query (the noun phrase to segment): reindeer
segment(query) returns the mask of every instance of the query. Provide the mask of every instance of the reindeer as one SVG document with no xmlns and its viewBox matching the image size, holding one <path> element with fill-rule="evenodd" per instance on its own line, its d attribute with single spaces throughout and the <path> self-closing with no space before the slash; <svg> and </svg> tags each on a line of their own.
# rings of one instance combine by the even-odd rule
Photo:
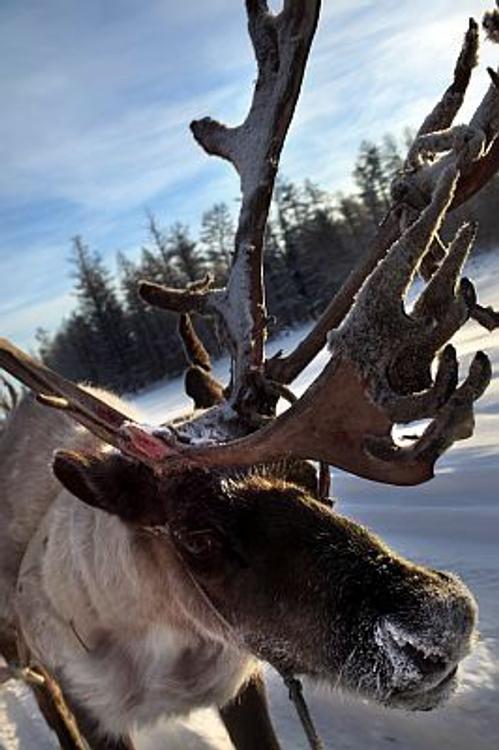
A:
<svg viewBox="0 0 499 750">
<path fill-rule="evenodd" d="M 325 482 L 331 465 L 378 482 L 412 486 L 432 478 L 435 462 L 455 440 L 468 437 L 473 429 L 473 406 L 492 376 L 488 357 L 479 351 L 460 385 L 455 349 L 446 342 L 471 317 L 493 326 L 497 313 L 478 304 L 473 284 L 459 274 L 476 235 L 475 226 L 463 225 L 448 246 L 439 233 L 446 214 L 483 186 L 499 167 L 499 95 L 496 77 L 466 130 L 451 129 L 477 58 L 478 27 L 471 21 L 449 89 L 424 122 L 394 188 L 393 207 L 362 261 L 295 352 L 264 360 L 265 312 L 261 273 L 264 230 L 281 148 L 294 110 L 319 13 L 319 0 L 286 0 L 279 14 L 270 13 L 264 0 L 246 0 L 249 30 L 259 68 L 250 113 L 240 127 L 228 128 L 208 118 L 192 123 L 193 134 L 206 151 L 231 161 L 241 177 L 242 201 L 233 263 L 226 289 L 212 289 L 208 280 L 183 291 L 143 282 L 139 292 L 152 304 L 180 313 L 183 339 L 201 381 L 206 374 L 202 410 L 187 418 L 157 428 L 144 425 L 139 414 L 108 394 L 74 384 L 27 356 L 5 339 L 0 342 L 0 365 L 38 395 L 19 404 L 1 437 L 0 646 L 11 663 L 20 655 L 40 668 L 49 685 L 59 685 L 82 734 L 59 728 L 62 747 L 83 747 L 81 735 L 94 750 L 132 748 L 132 729 L 203 706 L 218 705 L 237 750 L 279 748 L 266 708 L 259 668 L 262 660 L 273 665 L 296 695 L 295 676 L 303 674 L 393 707 L 424 711 L 440 705 L 456 689 L 458 665 L 469 652 L 476 632 L 477 607 L 471 593 L 455 575 L 406 561 L 369 531 L 330 509 Z M 188 316 L 194 313 L 215 316 L 226 336 L 232 357 L 231 381 L 225 389 L 216 384 Z M 328 340 L 330 362 L 299 400 L 292 398 L 288 386 Z M 394 424 L 430 419 L 428 426 L 408 444 L 397 444 L 391 435 Z M 403 296 L 420 266 L 429 281 L 409 315 Z M 297 700 L 312 747 L 320 747 L 302 703 Z M 284 413 L 276 417 L 277 400 L 283 395 L 293 402 Z M 320 482 L 309 460 L 321 463 Z"/>
</svg>

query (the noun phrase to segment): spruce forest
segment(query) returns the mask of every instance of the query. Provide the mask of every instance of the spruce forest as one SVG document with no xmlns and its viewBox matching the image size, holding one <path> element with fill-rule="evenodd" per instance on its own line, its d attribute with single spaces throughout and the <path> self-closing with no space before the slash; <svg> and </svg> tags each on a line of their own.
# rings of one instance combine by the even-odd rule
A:
<svg viewBox="0 0 499 750">
<path fill-rule="evenodd" d="M 52 336 L 42 329 L 37 331 L 38 354 L 45 364 L 71 379 L 110 388 L 119 393 L 136 391 L 162 378 L 179 375 L 186 364 L 177 328 L 179 316 L 150 307 L 139 298 L 137 288 L 141 279 L 181 288 L 210 274 L 218 285 L 223 285 L 230 266 L 235 227 L 232 212 L 225 203 L 217 203 L 202 215 L 198 239 L 193 239 L 187 226 L 176 222 L 165 229 L 154 215 L 148 216 L 148 231 L 138 259 L 134 261 L 118 253 L 118 277 L 114 278 L 97 252 L 87 246 L 80 236 L 72 240 L 71 262 L 75 285 L 75 306 Z M 330 195 L 309 179 L 299 185 L 281 178 L 277 185 L 266 235 L 265 274 L 270 336 L 315 319 L 355 265 L 376 229 L 386 216 L 390 201 L 390 183 L 402 164 L 401 154 L 413 139 L 409 130 L 400 141 L 388 134 L 379 143 L 365 142 L 361 144 L 352 174 L 355 193 Z M 454 213 L 447 229 L 451 233 L 463 220 L 477 220 L 479 224 L 478 252 L 486 252 L 499 245 L 495 212 L 499 201 L 499 176 L 495 176 L 482 191 Z M 214 359 L 223 354 L 224 345 L 213 322 L 197 317 L 194 322 L 198 334 Z"/>
</svg>

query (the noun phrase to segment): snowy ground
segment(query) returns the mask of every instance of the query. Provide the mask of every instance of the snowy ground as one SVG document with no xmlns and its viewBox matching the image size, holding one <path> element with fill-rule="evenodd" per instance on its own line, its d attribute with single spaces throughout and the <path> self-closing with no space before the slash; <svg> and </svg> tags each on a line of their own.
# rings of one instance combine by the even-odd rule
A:
<svg viewBox="0 0 499 750">
<path fill-rule="evenodd" d="M 448 706 L 432 713 L 414 714 L 386 710 L 337 694 L 320 694 L 308 685 L 311 708 L 327 747 L 336 750 L 379 750 L 397 747 L 407 750 L 470 750 L 496 750 L 499 744 L 499 331 L 490 334 L 470 322 L 457 338 L 457 349 L 465 362 L 476 349 L 485 349 L 494 361 L 494 378 L 486 394 L 477 406 L 477 426 L 473 438 L 455 446 L 439 464 L 437 476 L 432 482 L 417 488 L 402 489 L 378 485 L 335 472 L 334 489 L 342 512 L 371 527 L 396 549 L 412 559 L 459 573 L 479 600 L 481 640 L 474 653 L 463 664 L 461 689 Z M 25 689 L 17 683 L 8 683 L 0 692 L 0 750 L 52 750 L 56 745 L 45 730 Z M 139 750 L 225 750 L 231 747 L 223 728 L 213 713 L 206 710 L 172 726 L 161 726 L 136 738 Z M 307 746 L 284 689 L 276 676 L 269 671 L 268 678 L 273 715 L 283 746 L 295 750 L 306 750 Z M 137 400 L 147 414 L 159 421 L 182 411 L 188 404 L 178 380 L 149 390 Z M 483 304 L 499 303 L 499 281 L 496 263 L 494 272 L 477 271 L 475 275 Z M 302 377 L 297 392 L 313 379 L 326 360 L 325 352 Z M 273 343 L 271 349 L 291 347 L 300 334 L 294 334 Z"/>
</svg>

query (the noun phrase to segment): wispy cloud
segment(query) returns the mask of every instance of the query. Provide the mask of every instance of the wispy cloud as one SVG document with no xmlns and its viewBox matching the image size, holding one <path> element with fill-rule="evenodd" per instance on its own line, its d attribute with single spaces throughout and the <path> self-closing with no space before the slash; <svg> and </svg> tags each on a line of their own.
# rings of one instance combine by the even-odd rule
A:
<svg viewBox="0 0 499 750">
<path fill-rule="evenodd" d="M 55 329 L 69 313 L 74 306 L 75 300 L 71 293 L 67 292 L 58 296 L 38 301 L 32 298 L 28 304 L 19 305 L 7 313 L 1 313 L 2 324 L 9 332 L 9 336 L 18 342 L 33 342 L 35 334 L 38 328 Z"/>
<path fill-rule="evenodd" d="M 71 281 L 66 261 L 69 237 L 80 232 L 110 258 L 115 249 L 137 247 L 143 239 L 146 207 L 168 222 L 177 219 L 196 225 L 202 210 L 221 199 L 232 201 L 238 194 L 238 180 L 228 164 L 206 157 L 192 139 L 187 127 L 190 119 L 208 114 L 234 124 L 244 116 L 250 99 L 255 70 L 245 26 L 244 3 L 231 0 L 185 0 L 181 3 L 167 0 L 71 3 L 61 0 L 43 2 L 6 0 L 0 5 L 1 95 L 0 146 L 0 297 L 1 333 L 27 339 L 30 324 L 51 326 L 68 304 Z M 312 178 L 332 190 L 347 187 L 358 142 L 418 123 L 448 82 L 469 14 L 482 14 L 482 0 L 435 0 L 423 6 L 407 0 L 337 0 L 324 4 L 322 20 L 314 46 L 302 96 L 283 157 L 282 170 L 293 179 Z M 468 111 L 478 100 L 487 83 L 482 70 L 473 86 Z M 492 60 L 492 50 L 484 50 L 484 63 Z"/>
</svg>

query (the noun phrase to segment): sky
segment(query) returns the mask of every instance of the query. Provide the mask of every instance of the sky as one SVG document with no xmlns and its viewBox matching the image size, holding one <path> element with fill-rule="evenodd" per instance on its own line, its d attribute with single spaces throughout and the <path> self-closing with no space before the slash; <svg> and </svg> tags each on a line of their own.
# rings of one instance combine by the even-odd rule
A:
<svg viewBox="0 0 499 750">
<path fill-rule="evenodd" d="M 207 156 L 194 141 L 187 126 L 192 119 L 209 115 L 232 125 L 245 119 L 256 73 L 247 33 L 243 0 L 50 0 L 0 0 L 0 318 L 0 334 L 23 346 L 32 346 L 37 326 L 53 331 L 75 303 L 69 259 L 71 239 L 77 233 L 112 266 L 118 249 L 134 259 L 146 237 L 146 213 L 153 212 L 165 227 L 177 220 L 192 226 L 194 235 L 203 211 L 223 200 L 236 212 L 239 186 L 230 164 Z M 332 192 L 350 187 L 350 175 L 359 144 L 364 139 L 378 140 L 385 132 L 400 133 L 405 126 L 416 127 L 447 86 L 469 17 L 480 19 L 492 0 L 435 0 L 418 4 L 410 0 L 325 0 L 298 107 L 281 160 L 281 173 L 294 181 L 310 178 Z M 485 66 L 497 64 L 491 44 L 482 43 L 481 67 L 475 74 L 462 118 L 470 115 L 489 84 Z"/>
</svg>

